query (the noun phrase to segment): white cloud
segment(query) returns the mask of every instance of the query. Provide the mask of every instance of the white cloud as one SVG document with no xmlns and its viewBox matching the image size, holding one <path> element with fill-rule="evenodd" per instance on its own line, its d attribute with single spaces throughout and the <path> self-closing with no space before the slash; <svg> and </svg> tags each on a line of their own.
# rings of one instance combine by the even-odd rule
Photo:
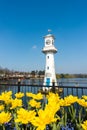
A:
<svg viewBox="0 0 87 130">
<path fill-rule="evenodd" d="M 35 45 L 31 47 L 33 48 L 31 49 L 36 49 L 38 47 Z"/>
</svg>

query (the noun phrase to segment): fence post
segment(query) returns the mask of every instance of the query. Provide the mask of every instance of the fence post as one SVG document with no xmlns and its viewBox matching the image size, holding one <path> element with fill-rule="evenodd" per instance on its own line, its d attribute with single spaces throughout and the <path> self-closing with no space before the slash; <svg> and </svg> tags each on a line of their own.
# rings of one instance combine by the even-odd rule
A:
<svg viewBox="0 0 87 130">
<path fill-rule="evenodd" d="M 21 82 L 19 78 L 18 80 L 18 92 L 20 92 L 20 86 Z"/>
<path fill-rule="evenodd" d="M 55 82 L 53 80 L 52 85 L 52 92 L 55 93 Z"/>
</svg>

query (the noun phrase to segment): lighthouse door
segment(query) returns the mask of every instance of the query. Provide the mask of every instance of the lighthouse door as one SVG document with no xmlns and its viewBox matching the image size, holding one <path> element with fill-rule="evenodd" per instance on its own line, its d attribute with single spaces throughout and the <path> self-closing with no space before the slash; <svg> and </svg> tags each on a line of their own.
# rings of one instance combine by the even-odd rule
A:
<svg viewBox="0 0 87 130">
<path fill-rule="evenodd" d="M 47 78 L 46 81 L 46 85 L 49 86 L 50 86 L 50 78 Z"/>
</svg>

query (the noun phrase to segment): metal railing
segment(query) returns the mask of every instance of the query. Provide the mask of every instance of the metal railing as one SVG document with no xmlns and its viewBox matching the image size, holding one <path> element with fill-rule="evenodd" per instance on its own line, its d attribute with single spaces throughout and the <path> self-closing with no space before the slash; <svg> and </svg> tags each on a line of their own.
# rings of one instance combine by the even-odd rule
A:
<svg viewBox="0 0 87 130">
<path fill-rule="evenodd" d="M 53 92 L 57 92 L 60 93 L 62 97 L 64 97 L 71 94 L 76 96 L 81 97 L 83 95 L 87 95 L 87 87 L 82 86 L 84 87 L 74 86 L 63 86 L 61 85 L 55 86 L 55 84 L 54 82 L 52 86 L 45 86 L 42 84 L 24 84 L 19 82 L 17 83 L 12 83 L 14 84 L 10 83 L 11 84 L 5 83 L 1 83 L 0 86 L 0 93 L 4 91 L 10 91 L 10 89 L 13 93 L 22 92 L 26 93 L 27 92 L 37 93 L 38 91 L 43 90 L 44 87 L 44 90 L 48 88 L 53 88 L 51 89 Z"/>
<path fill-rule="evenodd" d="M 12 91 L 13 95 L 12 94 L 13 98 L 15 97 L 15 93 L 20 92 L 22 92 L 26 95 L 23 97 L 23 101 L 25 105 L 27 101 L 27 99 L 26 92 L 30 92 L 34 93 L 43 92 L 43 87 L 44 89 L 44 94 L 45 94 L 49 93 L 47 92 L 47 88 L 49 88 L 52 92 L 56 93 L 55 92 L 59 94 L 60 96 L 60 97 L 64 98 L 66 96 L 71 95 L 69 94 L 76 96 L 78 96 L 80 99 L 82 96 L 83 95 L 87 95 L 87 87 L 83 87 L 69 86 L 64 86 L 58 85 L 60 86 L 55 86 L 55 84 L 54 82 L 52 86 L 46 86 L 39 84 L 25 84 L 18 82 L 19 83 L 14 84 L 16 83 L 12 84 L 12 83 L 9 84 L 5 83 L 1 83 L 0 86 L 0 93 L 4 92 L 5 91 Z"/>
</svg>

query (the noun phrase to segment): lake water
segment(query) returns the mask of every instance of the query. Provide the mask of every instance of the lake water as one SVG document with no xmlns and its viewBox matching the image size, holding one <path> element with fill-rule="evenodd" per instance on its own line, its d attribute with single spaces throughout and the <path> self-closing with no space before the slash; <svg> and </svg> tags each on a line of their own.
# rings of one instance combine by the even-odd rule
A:
<svg viewBox="0 0 87 130">
<path fill-rule="evenodd" d="M 60 78 L 62 79 L 57 79 L 57 82 L 58 86 L 69 86 L 78 87 L 76 86 L 81 87 L 87 87 L 87 78 Z M 37 84 L 42 85 L 43 83 L 43 79 L 31 79 L 27 80 L 22 80 L 21 83 L 30 84 Z"/>
<path fill-rule="evenodd" d="M 64 86 L 70 86 L 83 87 L 87 87 L 87 78 L 61 78 L 63 79 L 58 79 L 58 81 L 59 85 Z"/>
<path fill-rule="evenodd" d="M 60 78 L 62 79 L 57 79 L 57 84 L 60 86 L 74 86 L 83 87 L 87 87 L 87 78 Z M 22 78 L 21 83 L 22 84 L 37 84 L 42 85 L 43 83 L 43 79 L 25 79 L 23 80 Z M 17 79 L 13 80 L 15 79 L 10 79 L 12 80 L 6 81 L 7 80 L 1 81 L 0 79 L 0 83 L 6 83 L 7 84 L 8 83 L 9 84 L 13 83 L 11 84 L 17 84 L 18 83 Z"/>
</svg>

